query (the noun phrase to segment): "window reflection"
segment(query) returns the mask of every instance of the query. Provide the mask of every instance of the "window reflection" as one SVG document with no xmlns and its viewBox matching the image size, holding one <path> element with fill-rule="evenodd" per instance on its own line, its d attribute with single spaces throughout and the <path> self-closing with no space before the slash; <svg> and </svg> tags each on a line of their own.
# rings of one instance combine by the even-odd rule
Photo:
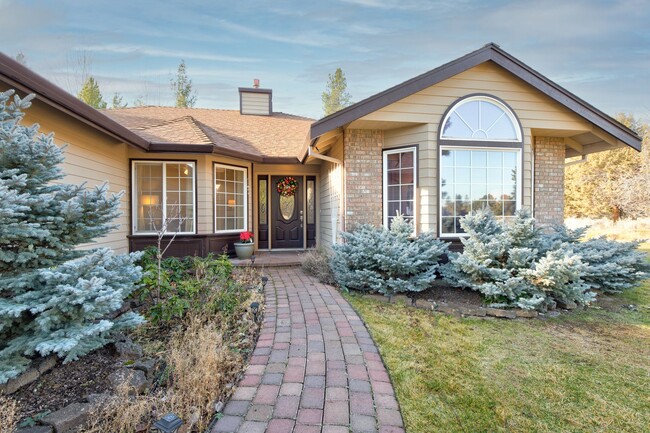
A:
<svg viewBox="0 0 650 433">
<path fill-rule="evenodd" d="M 517 165 L 519 150 L 479 149 L 462 149 L 444 148 L 441 152 L 441 234 L 446 235 L 463 234 L 459 221 L 461 217 L 480 209 L 489 208 L 499 220 L 505 221 L 508 217 L 512 217 L 517 207 Z"/>
</svg>

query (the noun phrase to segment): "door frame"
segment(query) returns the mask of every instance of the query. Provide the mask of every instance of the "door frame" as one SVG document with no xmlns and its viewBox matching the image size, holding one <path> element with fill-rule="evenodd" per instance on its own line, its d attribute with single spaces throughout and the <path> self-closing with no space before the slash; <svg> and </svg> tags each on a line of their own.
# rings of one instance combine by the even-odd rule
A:
<svg viewBox="0 0 650 433">
<path fill-rule="evenodd" d="M 320 239 L 320 213 L 319 209 L 320 201 L 320 193 L 319 189 L 320 181 L 318 173 L 305 173 L 291 174 L 291 170 L 275 170 L 271 169 L 263 170 L 254 170 L 258 167 L 254 166 L 253 171 L 253 196 L 254 206 L 252 206 L 253 212 L 253 229 L 255 233 L 259 233 L 259 177 L 265 177 L 268 179 L 267 184 L 267 221 L 271 223 L 271 213 L 274 187 L 271 180 L 273 176 L 290 176 L 302 179 L 303 189 L 303 209 L 305 213 L 305 222 L 306 220 L 307 203 L 306 190 L 307 181 L 310 177 L 315 180 L 315 215 L 316 237 L 315 242 L 318 246 Z M 256 250 L 261 251 L 303 251 L 308 249 L 307 224 L 303 222 L 303 243 L 302 247 L 294 248 L 273 248 L 274 227 L 269 226 L 268 231 L 268 248 L 259 249 L 257 236 L 255 240 Z"/>
</svg>

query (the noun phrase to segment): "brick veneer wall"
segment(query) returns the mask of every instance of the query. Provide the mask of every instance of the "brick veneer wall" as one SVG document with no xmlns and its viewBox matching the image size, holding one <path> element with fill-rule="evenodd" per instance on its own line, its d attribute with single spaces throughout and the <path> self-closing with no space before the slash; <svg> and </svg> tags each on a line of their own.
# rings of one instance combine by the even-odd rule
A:
<svg viewBox="0 0 650 433">
<path fill-rule="evenodd" d="M 564 139 L 555 137 L 535 137 L 534 153 L 535 157 L 534 178 L 534 209 L 535 217 L 540 224 L 563 223 L 564 219 L 564 184 L 565 150 Z"/>
<path fill-rule="evenodd" d="M 345 215 L 345 231 L 352 230 L 357 224 L 366 223 L 381 226 L 383 217 L 382 212 L 383 201 L 382 196 L 382 184 L 383 180 L 382 169 L 382 151 L 384 139 L 383 131 L 377 130 L 349 129 L 345 131 L 344 136 L 345 197 L 346 204 Z"/>
</svg>

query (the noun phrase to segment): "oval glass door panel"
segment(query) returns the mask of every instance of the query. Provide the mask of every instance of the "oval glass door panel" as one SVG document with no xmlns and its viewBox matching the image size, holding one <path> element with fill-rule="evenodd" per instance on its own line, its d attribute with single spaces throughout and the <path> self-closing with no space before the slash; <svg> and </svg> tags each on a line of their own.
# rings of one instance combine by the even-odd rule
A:
<svg viewBox="0 0 650 433">
<path fill-rule="evenodd" d="M 284 220 L 289 221 L 293 216 L 295 208 L 295 196 L 286 196 L 280 195 L 279 206 L 281 215 Z"/>
</svg>

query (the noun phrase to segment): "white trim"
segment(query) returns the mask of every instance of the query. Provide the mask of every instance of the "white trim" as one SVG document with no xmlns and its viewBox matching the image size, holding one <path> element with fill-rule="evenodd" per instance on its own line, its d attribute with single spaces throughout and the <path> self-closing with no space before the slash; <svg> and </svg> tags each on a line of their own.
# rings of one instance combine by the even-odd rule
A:
<svg viewBox="0 0 650 433">
<path fill-rule="evenodd" d="M 154 231 L 137 231 L 137 218 L 136 211 L 138 207 L 138 201 L 139 197 L 137 189 L 136 165 L 162 165 L 162 203 L 161 207 L 162 213 L 162 219 L 165 220 L 167 211 L 166 168 L 168 164 L 185 164 L 192 167 L 192 188 L 193 226 L 193 231 L 181 232 L 170 232 L 164 236 L 195 234 L 197 233 L 197 208 L 196 204 L 197 200 L 197 188 L 196 183 L 197 175 L 196 164 L 194 161 L 172 160 L 131 160 L 131 201 L 132 235 L 137 236 L 148 236 L 158 234 Z"/>
<path fill-rule="evenodd" d="M 438 159 L 439 157 L 438 184 L 438 232 L 440 238 L 453 238 L 466 237 L 469 235 L 462 233 L 442 233 L 442 155 L 443 150 L 467 150 L 474 151 L 479 150 L 505 152 L 517 152 L 517 169 L 516 198 L 516 210 L 521 209 L 523 196 L 523 181 L 522 158 L 522 149 L 517 148 L 503 147 L 471 146 L 449 146 L 441 145 L 439 148 Z"/>
<path fill-rule="evenodd" d="M 384 227 L 388 228 L 388 220 L 389 216 L 387 211 L 388 207 L 388 189 L 387 156 L 391 154 L 405 153 L 410 152 L 413 154 L 413 209 L 412 223 L 414 228 L 414 233 L 417 233 L 418 196 L 417 192 L 418 172 L 418 157 L 417 146 L 408 146 L 410 147 L 405 147 L 383 150 L 382 161 L 383 161 L 382 168 L 382 186 L 383 196 L 382 203 L 383 207 L 382 211 L 383 215 L 382 222 Z"/>
<path fill-rule="evenodd" d="M 215 234 L 227 234 L 240 233 L 249 230 L 248 223 L 248 203 L 249 199 L 248 194 L 248 168 L 232 165 L 217 163 L 213 163 L 213 214 L 214 224 L 213 228 Z M 217 192 L 216 185 L 216 171 L 218 167 L 230 170 L 240 171 L 244 173 L 243 186 L 244 209 L 243 216 L 243 228 L 221 230 L 217 230 L 217 203 L 216 196 Z"/>
<path fill-rule="evenodd" d="M 522 142 L 522 133 L 517 119 L 513 112 L 503 103 L 497 99 L 483 95 L 477 95 L 463 99 L 450 108 L 440 124 L 440 128 L 444 128 L 449 117 L 459 108 L 467 103 L 475 101 L 482 101 L 491 103 L 501 108 L 509 119 L 515 131 L 517 138 L 515 139 L 499 139 L 487 138 L 465 137 L 458 138 L 456 137 L 444 137 L 444 130 L 440 134 L 440 140 L 459 141 L 472 141 L 479 142 L 483 141 L 490 142 L 518 143 Z M 471 128 L 459 114 L 458 115 L 462 120 L 471 130 Z"/>
</svg>

